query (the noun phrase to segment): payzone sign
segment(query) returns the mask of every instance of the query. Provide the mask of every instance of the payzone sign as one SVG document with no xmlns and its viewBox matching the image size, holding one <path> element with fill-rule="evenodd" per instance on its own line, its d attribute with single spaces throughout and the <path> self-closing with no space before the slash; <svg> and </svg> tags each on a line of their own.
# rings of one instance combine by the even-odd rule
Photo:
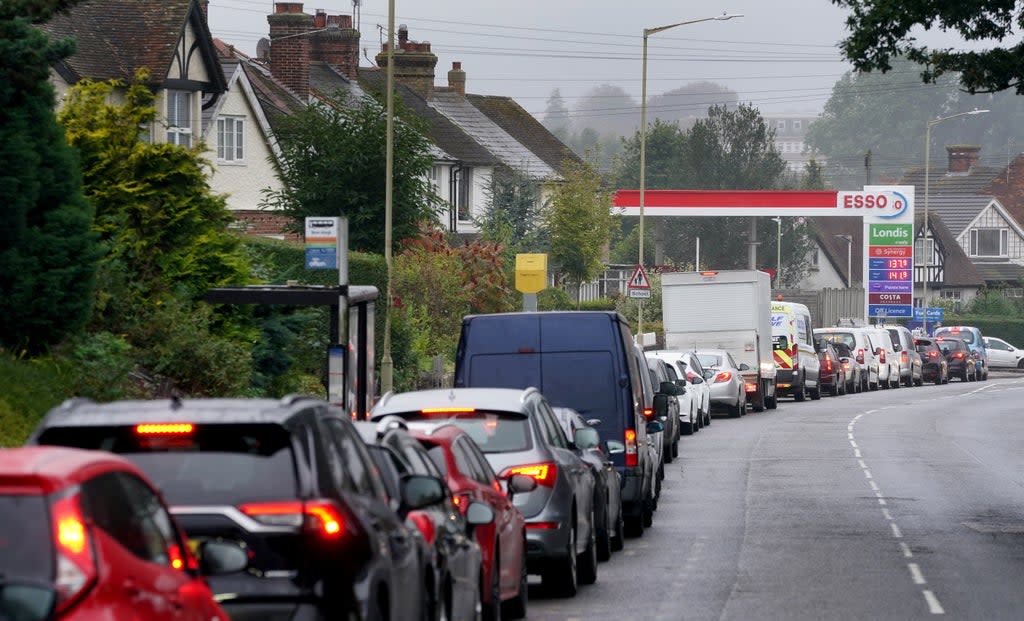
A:
<svg viewBox="0 0 1024 621">
<path fill-rule="evenodd" d="M 914 186 L 866 186 L 862 192 L 839 192 L 837 200 L 841 209 L 859 213 L 864 217 L 864 233 L 863 272 L 866 291 L 865 302 L 867 319 L 882 320 L 892 318 L 913 318 L 914 248 Z"/>
</svg>

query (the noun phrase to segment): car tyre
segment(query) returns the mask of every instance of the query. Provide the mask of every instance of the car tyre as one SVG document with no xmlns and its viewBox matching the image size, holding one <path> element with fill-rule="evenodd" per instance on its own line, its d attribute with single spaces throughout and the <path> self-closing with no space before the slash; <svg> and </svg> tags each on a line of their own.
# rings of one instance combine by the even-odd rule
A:
<svg viewBox="0 0 1024 621">
<path fill-rule="evenodd" d="M 642 524 L 644 528 L 650 528 L 653 524 L 653 518 L 656 505 L 656 501 L 652 496 L 643 502 L 642 517 Z"/>
<path fill-rule="evenodd" d="M 496 548 L 493 558 L 492 571 L 488 589 L 490 593 L 489 600 L 483 603 L 483 618 L 487 621 L 500 621 L 502 616 L 500 574 L 500 557 Z"/>
<path fill-rule="evenodd" d="M 595 530 L 592 525 L 588 543 L 583 553 L 579 555 L 577 559 L 578 575 L 579 584 L 586 585 L 594 584 L 597 580 L 598 568 L 598 556 Z M 591 510 L 591 524 L 594 525 L 594 514 Z"/>
<path fill-rule="evenodd" d="M 611 548 L 613 552 L 624 550 L 626 533 L 625 524 L 625 519 L 622 508 L 621 503 L 620 503 L 617 520 L 615 528 L 615 535 L 611 540 Z"/>
<path fill-rule="evenodd" d="M 679 442 L 678 440 L 673 443 L 671 448 L 673 457 L 678 457 L 679 453 Z"/>
<path fill-rule="evenodd" d="M 553 563 L 551 568 L 547 569 L 542 576 L 542 584 L 556 595 L 563 597 L 575 597 L 578 591 L 578 573 L 576 549 L 576 530 L 571 528 L 566 553 L 566 557 L 559 562 Z"/>
<path fill-rule="evenodd" d="M 609 526 L 607 523 L 607 510 L 606 508 L 605 526 L 596 530 L 596 540 L 597 560 L 603 562 L 608 561 L 612 555 L 612 537 Z"/>
<path fill-rule="evenodd" d="M 795 402 L 802 402 L 806 400 L 806 378 L 803 378 L 800 383 L 799 387 L 794 387 L 794 394 L 793 394 Z"/>
<path fill-rule="evenodd" d="M 820 400 L 822 396 L 822 391 L 820 383 L 820 378 L 818 382 L 815 387 L 815 388 L 809 391 L 811 400 Z"/>
<path fill-rule="evenodd" d="M 744 407 L 742 402 L 738 398 L 735 405 L 730 407 L 729 414 L 731 418 L 739 418 L 743 416 L 744 412 Z"/>
<path fill-rule="evenodd" d="M 773 410 L 777 409 L 778 405 L 778 396 L 773 396 L 766 399 L 765 402 L 768 409 Z"/>
<path fill-rule="evenodd" d="M 516 596 L 504 603 L 505 610 L 503 611 L 508 618 L 513 619 L 521 619 L 527 617 L 528 603 L 529 598 L 528 574 L 525 557 L 526 550 L 525 533 L 523 534 L 523 554 L 521 560 L 520 582 L 518 592 Z"/>
</svg>

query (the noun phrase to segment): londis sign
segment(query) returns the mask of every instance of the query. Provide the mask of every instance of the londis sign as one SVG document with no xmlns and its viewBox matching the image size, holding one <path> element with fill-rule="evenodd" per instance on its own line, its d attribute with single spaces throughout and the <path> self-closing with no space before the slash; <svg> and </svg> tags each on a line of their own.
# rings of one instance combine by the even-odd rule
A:
<svg viewBox="0 0 1024 621">
<path fill-rule="evenodd" d="M 895 190 L 881 190 L 873 191 L 866 190 L 862 191 L 842 191 L 837 193 L 837 208 L 847 210 L 857 215 L 868 216 L 868 215 L 888 219 L 897 218 L 907 211 L 911 203 L 903 193 Z"/>
</svg>

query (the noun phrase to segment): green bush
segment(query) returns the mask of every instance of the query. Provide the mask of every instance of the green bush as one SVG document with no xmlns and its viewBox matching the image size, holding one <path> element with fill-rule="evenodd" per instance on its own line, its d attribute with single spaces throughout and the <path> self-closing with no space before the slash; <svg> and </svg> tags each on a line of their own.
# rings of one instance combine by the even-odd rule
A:
<svg viewBox="0 0 1024 621">
<path fill-rule="evenodd" d="M 617 310 L 617 304 L 615 300 L 609 299 L 596 299 L 598 300 L 582 301 L 578 310 L 593 311 L 610 311 Z"/>
<path fill-rule="evenodd" d="M 31 359 L 17 357 L 0 349 L 0 385 L 3 389 L 0 393 L 0 446 L 11 447 L 21 445 L 38 422 L 47 411 L 60 403 L 73 393 L 74 371 L 69 362 L 50 357 L 43 357 Z"/>
<path fill-rule="evenodd" d="M 568 310 L 575 310 L 576 307 L 575 302 L 565 291 L 555 288 L 548 288 L 541 291 L 537 294 L 537 298 L 538 310 L 543 311 Z"/>
<path fill-rule="evenodd" d="M 121 337 L 105 332 L 81 335 L 73 344 L 69 357 L 73 364 L 76 377 L 73 395 L 86 397 L 99 401 L 112 401 L 126 397 L 131 393 L 129 375 L 135 365 L 132 353 L 132 346 Z"/>
</svg>

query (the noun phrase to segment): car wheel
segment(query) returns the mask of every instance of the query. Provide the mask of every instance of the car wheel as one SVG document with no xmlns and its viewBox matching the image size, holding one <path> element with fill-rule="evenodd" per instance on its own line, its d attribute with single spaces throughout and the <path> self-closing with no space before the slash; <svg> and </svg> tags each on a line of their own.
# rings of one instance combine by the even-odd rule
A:
<svg viewBox="0 0 1024 621">
<path fill-rule="evenodd" d="M 710 426 L 712 421 L 710 414 L 710 406 L 703 414 L 703 426 Z"/>
<path fill-rule="evenodd" d="M 672 444 L 672 453 L 673 457 L 678 457 L 679 453 L 679 442 L 678 440 Z"/>
<path fill-rule="evenodd" d="M 766 399 L 765 401 L 767 408 L 772 410 L 777 409 L 778 405 L 778 396 L 773 396 Z"/>
<path fill-rule="evenodd" d="M 648 528 L 652 526 L 653 522 L 653 516 L 656 504 L 656 500 L 652 497 L 644 501 L 644 505 L 642 511 L 642 523 L 644 528 Z"/>
<path fill-rule="evenodd" d="M 693 420 L 689 420 L 682 424 L 681 431 L 682 435 L 690 435 L 694 434 L 697 430 L 697 423 Z"/>
<path fill-rule="evenodd" d="M 611 547 L 612 551 L 620 551 L 624 548 L 625 542 L 625 520 L 620 502 L 618 509 L 618 516 L 615 528 L 615 534 L 611 541 Z"/>
<path fill-rule="evenodd" d="M 500 575 L 501 571 L 500 559 L 498 551 L 496 548 L 493 558 L 492 569 L 488 587 L 489 597 L 488 601 L 484 602 L 484 617 L 485 621 L 500 621 L 502 612 L 501 603 Z"/>
<path fill-rule="evenodd" d="M 806 398 L 806 382 L 805 378 L 800 381 L 800 386 L 794 387 L 793 392 L 794 400 L 798 402 L 803 402 Z"/>
<path fill-rule="evenodd" d="M 566 557 L 559 562 L 553 563 L 553 567 L 545 571 L 542 577 L 542 584 L 556 595 L 563 597 L 575 597 L 578 591 L 578 573 L 576 549 L 576 529 L 572 528 L 570 532 L 566 553 Z"/>
<path fill-rule="evenodd" d="M 741 401 L 738 398 L 735 405 L 730 407 L 729 414 L 731 418 L 740 418 L 743 414 L 743 406 Z"/>
<path fill-rule="evenodd" d="M 809 391 L 810 397 L 813 400 L 820 400 L 822 396 L 822 391 L 820 382 L 820 378 L 816 385 L 813 389 Z"/>
<path fill-rule="evenodd" d="M 605 510 L 605 518 L 604 527 L 596 529 L 596 540 L 597 560 L 602 562 L 607 561 L 611 558 L 612 552 L 612 537 L 608 523 L 607 508 Z"/>
<path fill-rule="evenodd" d="M 506 616 L 511 619 L 521 619 L 527 617 L 528 601 L 528 575 L 525 556 L 526 550 L 525 533 L 524 535 L 521 559 L 520 581 L 517 595 L 504 603 Z"/>
<path fill-rule="evenodd" d="M 625 522 L 625 534 L 631 537 L 638 538 L 643 536 L 645 529 L 643 515 L 643 508 L 641 508 L 641 513 L 637 515 L 624 518 Z M 642 504 L 647 504 L 644 500 Z"/>
<path fill-rule="evenodd" d="M 587 585 L 593 584 L 597 581 L 598 565 L 598 557 L 595 530 L 592 525 L 588 543 L 586 548 L 582 554 L 580 554 L 577 560 L 578 572 L 578 579 L 580 584 Z M 591 511 L 591 523 L 593 526 L 594 520 L 593 511 Z"/>
</svg>

